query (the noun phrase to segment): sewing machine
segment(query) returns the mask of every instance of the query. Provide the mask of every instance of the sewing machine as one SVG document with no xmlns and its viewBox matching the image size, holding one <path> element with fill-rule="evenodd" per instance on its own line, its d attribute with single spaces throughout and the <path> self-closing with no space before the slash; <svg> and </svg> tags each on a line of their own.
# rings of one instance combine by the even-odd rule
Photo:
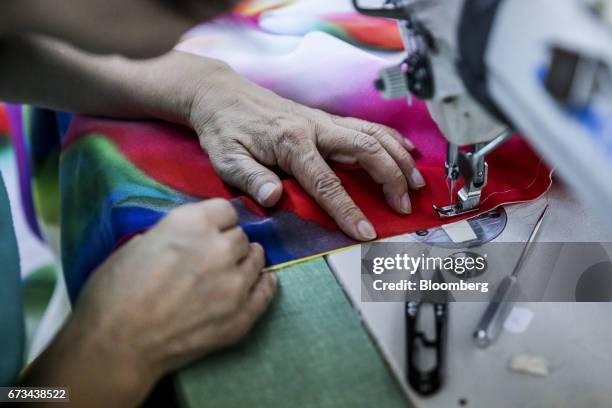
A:
<svg viewBox="0 0 612 408">
<path fill-rule="evenodd" d="M 434 208 L 441 218 L 458 216 L 478 209 L 488 170 L 486 156 L 511 136 L 513 130 L 521 131 L 539 152 L 575 189 L 590 204 L 600 209 L 607 216 L 612 199 L 609 177 L 612 167 L 612 0 L 388 0 L 376 8 L 366 8 L 357 0 L 352 3 L 361 14 L 398 20 L 407 56 L 400 64 L 383 70 L 376 86 L 386 98 L 407 98 L 410 104 L 413 97 L 425 100 L 431 114 L 448 142 L 446 176 L 450 192 L 450 205 Z M 455 187 L 459 181 L 464 185 L 455 196 Z"/>
</svg>

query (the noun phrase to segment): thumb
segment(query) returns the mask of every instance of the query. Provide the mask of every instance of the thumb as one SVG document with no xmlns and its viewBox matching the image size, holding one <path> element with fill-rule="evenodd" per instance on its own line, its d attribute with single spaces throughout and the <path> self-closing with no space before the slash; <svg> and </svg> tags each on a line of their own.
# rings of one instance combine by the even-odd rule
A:
<svg viewBox="0 0 612 408">
<path fill-rule="evenodd" d="M 268 207 L 272 206 L 278 202 L 282 194 L 282 183 L 278 176 L 267 168 L 256 161 L 246 149 L 236 147 L 234 152 L 220 152 L 217 154 L 212 154 L 209 150 L 209 155 L 212 164 L 220 177 L 227 183 L 242 190 L 248 194 L 261 205 Z"/>
</svg>

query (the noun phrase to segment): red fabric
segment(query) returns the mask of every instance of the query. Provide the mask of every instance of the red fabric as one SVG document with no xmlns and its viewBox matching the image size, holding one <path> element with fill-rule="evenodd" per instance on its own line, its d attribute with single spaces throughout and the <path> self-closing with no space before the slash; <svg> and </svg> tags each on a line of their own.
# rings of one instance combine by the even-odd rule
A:
<svg viewBox="0 0 612 408">
<path fill-rule="evenodd" d="M 9 130 L 8 115 L 4 104 L 0 103 L 0 136 L 8 136 L 9 134 Z"/>
<path fill-rule="evenodd" d="M 77 118 L 72 122 L 72 130 L 64 146 L 69 146 L 73 139 L 94 132 L 108 136 L 132 163 L 158 182 L 189 195 L 200 198 L 221 197 L 228 198 L 240 196 L 251 210 L 261 215 L 271 215 L 278 207 L 290 210 L 304 219 L 313 221 L 331 230 L 337 230 L 336 224 L 304 191 L 293 178 L 283 180 L 284 194 L 276 208 L 264 209 L 239 191 L 224 184 L 216 174 L 192 131 L 181 127 L 159 123 L 143 123 Z M 366 215 L 374 224 L 380 238 L 434 227 L 443 223 L 432 209 L 432 205 L 448 205 L 449 193 L 444 177 L 445 142 L 440 135 L 430 132 L 416 132 L 411 138 L 419 150 L 415 155 L 418 166 L 427 182 L 427 187 L 411 193 L 413 214 L 405 216 L 395 213 L 385 202 L 381 189 L 361 168 L 335 168 L 346 189 Z M 484 212 L 506 203 L 536 199 L 550 187 L 550 171 L 519 136 L 515 136 L 489 156 L 489 181 L 483 193 L 483 204 L 479 212 Z"/>
</svg>

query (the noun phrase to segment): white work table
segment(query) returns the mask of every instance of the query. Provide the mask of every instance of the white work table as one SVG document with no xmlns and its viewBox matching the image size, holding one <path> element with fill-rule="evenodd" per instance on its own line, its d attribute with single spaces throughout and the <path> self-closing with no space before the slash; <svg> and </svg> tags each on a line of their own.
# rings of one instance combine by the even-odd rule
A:
<svg viewBox="0 0 612 408">
<path fill-rule="evenodd" d="M 445 378 L 445 383 L 440 391 L 431 397 L 420 397 L 407 387 L 405 379 L 405 320 L 403 303 L 361 302 L 360 247 L 355 247 L 327 256 L 328 263 L 362 317 L 364 324 L 376 342 L 381 352 L 417 407 L 612 407 L 612 377 L 612 303 L 521 303 L 514 306 L 533 316 L 525 330 L 519 333 L 504 331 L 493 345 L 486 349 L 477 349 L 472 341 L 472 333 L 486 306 L 484 302 L 457 302 L 449 304 Z M 550 203 L 538 240 L 544 242 L 612 242 L 612 234 L 602 228 L 597 215 L 587 209 L 564 188 L 556 183 L 546 196 L 532 203 L 506 206 L 507 224 L 497 240 L 521 242 L 526 240 L 545 203 Z M 543 357 L 549 362 L 549 376 L 541 377 L 515 372 L 509 369 L 510 359 L 520 352 Z M 410 235 L 392 240 L 410 240 Z"/>
</svg>

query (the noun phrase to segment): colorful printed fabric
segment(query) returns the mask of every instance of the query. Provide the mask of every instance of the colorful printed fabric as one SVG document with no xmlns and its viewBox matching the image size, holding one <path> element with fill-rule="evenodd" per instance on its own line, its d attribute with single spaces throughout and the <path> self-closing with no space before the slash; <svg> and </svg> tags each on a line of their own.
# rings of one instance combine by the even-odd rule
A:
<svg viewBox="0 0 612 408">
<path fill-rule="evenodd" d="M 66 130 L 73 115 L 66 113 L 54 112 L 29 106 L 7 105 L 6 109 L 11 137 L 16 158 L 19 182 L 21 201 L 28 225 L 33 233 L 48 243 L 55 249 L 59 248 L 60 210 L 59 177 L 58 173 L 59 165 L 59 156 L 61 145 L 61 136 Z"/>
<path fill-rule="evenodd" d="M 224 184 L 214 172 L 192 131 L 178 126 L 156 122 L 127 122 L 75 116 L 64 136 L 60 160 L 62 259 L 70 296 L 74 299 L 89 275 L 115 249 L 131 237 L 148 229 L 173 208 L 184 203 L 214 197 L 229 198 L 240 213 L 240 222 L 251 239 L 264 244 L 268 266 L 275 266 L 321 254 L 354 244 L 301 188 L 294 179 L 283 176 L 284 196 L 275 208 L 263 209 L 243 193 Z M 398 34 L 392 22 L 361 17 L 351 12 L 349 1 L 314 2 L 296 1 L 292 2 L 251 2 L 242 6 L 241 12 L 198 27 L 187 34 L 179 49 L 201 55 L 222 59 L 247 78 L 292 100 L 336 114 L 361 118 L 393 127 L 412 140 L 418 149 L 415 159 L 429 185 L 412 195 L 413 215 L 401 216 L 392 211 L 384 201 L 382 189 L 356 166 L 337 166 L 338 175 L 356 202 L 373 222 L 380 238 L 414 231 L 442 224 L 430 206 L 448 204 L 449 191 L 443 176 L 445 143 L 423 104 L 418 102 L 409 107 L 404 100 L 384 101 L 373 87 L 377 72 L 399 56 L 389 51 L 398 48 Z M 480 211 L 486 211 L 504 203 L 534 199 L 546 191 L 550 183 L 549 171 L 519 136 L 514 138 L 490 156 L 490 174 Z M 53 147 L 45 146 L 34 155 L 39 169 L 52 168 Z M 61 121 L 54 117 L 53 133 L 62 135 L 69 118 L 61 115 Z M 44 127 L 30 125 L 22 132 L 31 137 Z M 49 126 L 52 118 L 26 109 L 24 116 L 40 115 Z M 53 186 L 52 177 L 47 177 L 46 186 Z M 51 210 L 46 218 L 53 220 Z"/>
<path fill-rule="evenodd" d="M 0 102 L 0 151 L 6 149 L 10 144 L 10 136 L 9 128 L 8 113 L 5 104 Z"/>
<path fill-rule="evenodd" d="M 390 20 L 375 19 L 355 13 L 352 5 L 347 1 L 305 2 L 307 1 L 284 0 L 276 1 L 256 0 L 244 2 L 237 7 L 231 19 L 238 19 L 251 20 L 253 29 L 273 34 L 302 36 L 310 32 L 317 31 L 325 32 L 352 44 L 368 47 L 390 50 L 400 50 L 404 47 L 395 22 Z"/>
</svg>

